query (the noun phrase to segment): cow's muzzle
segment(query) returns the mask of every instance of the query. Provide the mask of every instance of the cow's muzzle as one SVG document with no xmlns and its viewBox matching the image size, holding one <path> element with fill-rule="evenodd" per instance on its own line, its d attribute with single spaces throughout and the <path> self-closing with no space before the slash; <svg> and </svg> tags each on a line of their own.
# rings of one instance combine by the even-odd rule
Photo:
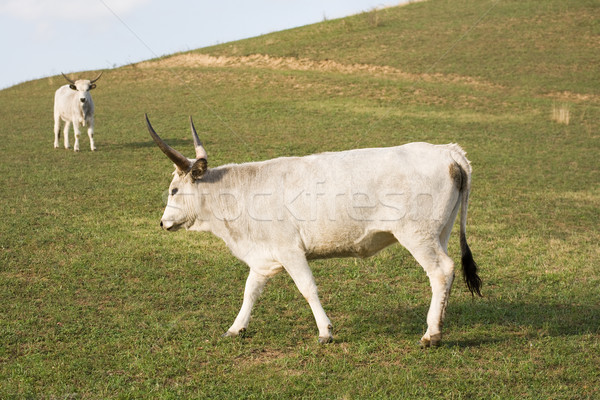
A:
<svg viewBox="0 0 600 400">
<path fill-rule="evenodd" d="M 86 98 L 80 98 L 80 100 L 83 104 L 84 103 L 86 102 Z"/>
<path fill-rule="evenodd" d="M 174 231 L 178 228 L 173 222 L 169 221 L 163 222 L 161 219 L 160 225 L 162 229 L 169 231 Z"/>
</svg>

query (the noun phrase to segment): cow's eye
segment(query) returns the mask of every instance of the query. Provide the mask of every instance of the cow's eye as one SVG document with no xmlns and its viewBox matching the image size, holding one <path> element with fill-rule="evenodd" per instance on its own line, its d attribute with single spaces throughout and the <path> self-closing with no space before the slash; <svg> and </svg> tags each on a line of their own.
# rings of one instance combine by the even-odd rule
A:
<svg viewBox="0 0 600 400">
<path fill-rule="evenodd" d="M 177 188 L 173 188 L 171 191 L 171 195 L 175 195 L 178 191 L 178 190 Z"/>
</svg>

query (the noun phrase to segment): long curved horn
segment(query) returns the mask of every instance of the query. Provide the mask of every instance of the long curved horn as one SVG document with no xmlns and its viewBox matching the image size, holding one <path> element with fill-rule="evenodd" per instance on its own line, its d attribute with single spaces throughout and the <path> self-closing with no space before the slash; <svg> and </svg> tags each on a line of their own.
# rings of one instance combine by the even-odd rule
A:
<svg viewBox="0 0 600 400">
<path fill-rule="evenodd" d="M 102 76 L 103 72 L 102 70 L 99 75 L 94 79 L 90 81 L 90 83 L 94 83 Z"/>
<path fill-rule="evenodd" d="M 61 72 L 61 73 L 66 80 L 71 84 L 75 85 L 75 82 L 67 77 L 64 73 Z"/>
<path fill-rule="evenodd" d="M 191 168 L 192 164 L 188 159 L 176 150 L 172 148 L 163 141 L 156 133 L 152 127 L 148 118 L 147 114 L 145 114 L 146 121 L 148 130 L 153 139 L 158 146 L 169 159 L 174 162 L 179 169 L 186 172 Z"/>
<path fill-rule="evenodd" d="M 196 159 L 202 159 L 202 158 L 206 160 L 208 159 L 206 150 L 204 148 L 199 138 L 195 129 L 193 121 L 191 115 L 190 117 L 190 121 L 192 134 L 194 142 L 195 149 L 196 155 Z"/>
</svg>

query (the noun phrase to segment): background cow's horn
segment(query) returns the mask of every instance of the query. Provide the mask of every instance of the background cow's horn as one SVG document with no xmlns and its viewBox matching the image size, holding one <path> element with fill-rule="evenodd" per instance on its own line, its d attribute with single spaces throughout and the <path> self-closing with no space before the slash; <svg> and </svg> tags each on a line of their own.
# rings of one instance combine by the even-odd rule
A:
<svg viewBox="0 0 600 400">
<path fill-rule="evenodd" d="M 190 161 L 184 156 L 176 150 L 172 148 L 163 141 L 157 134 L 152 127 L 148 118 L 147 114 L 145 114 L 146 121 L 149 132 L 155 142 L 158 146 L 169 159 L 174 162 L 177 167 L 182 171 L 186 172 L 190 169 L 192 165 Z"/>
<path fill-rule="evenodd" d="M 193 123 L 192 117 L 190 115 L 190 121 L 193 139 L 194 141 L 195 150 L 196 154 L 196 159 L 200 159 L 205 158 L 203 159 L 207 160 L 207 153 L 202 144 L 198 136 Z"/>
<path fill-rule="evenodd" d="M 89 82 L 94 83 L 102 76 L 103 72 L 102 70 L 99 75 L 94 79 Z"/>
<path fill-rule="evenodd" d="M 63 73 L 61 71 L 61 73 L 66 80 L 71 84 L 75 85 L 75 82 L 69 78 Z"/>
</svg>

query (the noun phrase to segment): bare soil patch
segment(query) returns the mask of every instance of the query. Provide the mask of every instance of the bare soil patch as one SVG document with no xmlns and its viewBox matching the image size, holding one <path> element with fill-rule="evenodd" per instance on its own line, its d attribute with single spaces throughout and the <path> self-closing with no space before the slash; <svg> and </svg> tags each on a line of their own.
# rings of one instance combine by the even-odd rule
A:
<svg viewBox="0 0 600 400">
<path fill-rule="evenodd" d="M 273 57 L 268 55 L 256 54 L 245 56 L 212 56 L 207 54 L 191 53 L 186 53 L 158 60 L 142 62 L 136 66 L 143 68 L 205 67 L 225 67 L 229 68 L 244 67 L 266 69 L 335 72 L 349 74 L 367 74 L 392 77 L 404 80 L 415 81 L 447 82 L 500 88 L 502 86 L 470 77 L 437 73 L 433 74 L 417 74 L 405 72 L 395 67 L 365 64 L 344 64 L 331 60 L 313 60 L 305 58 L 285 57 Z"/>
</svg>

